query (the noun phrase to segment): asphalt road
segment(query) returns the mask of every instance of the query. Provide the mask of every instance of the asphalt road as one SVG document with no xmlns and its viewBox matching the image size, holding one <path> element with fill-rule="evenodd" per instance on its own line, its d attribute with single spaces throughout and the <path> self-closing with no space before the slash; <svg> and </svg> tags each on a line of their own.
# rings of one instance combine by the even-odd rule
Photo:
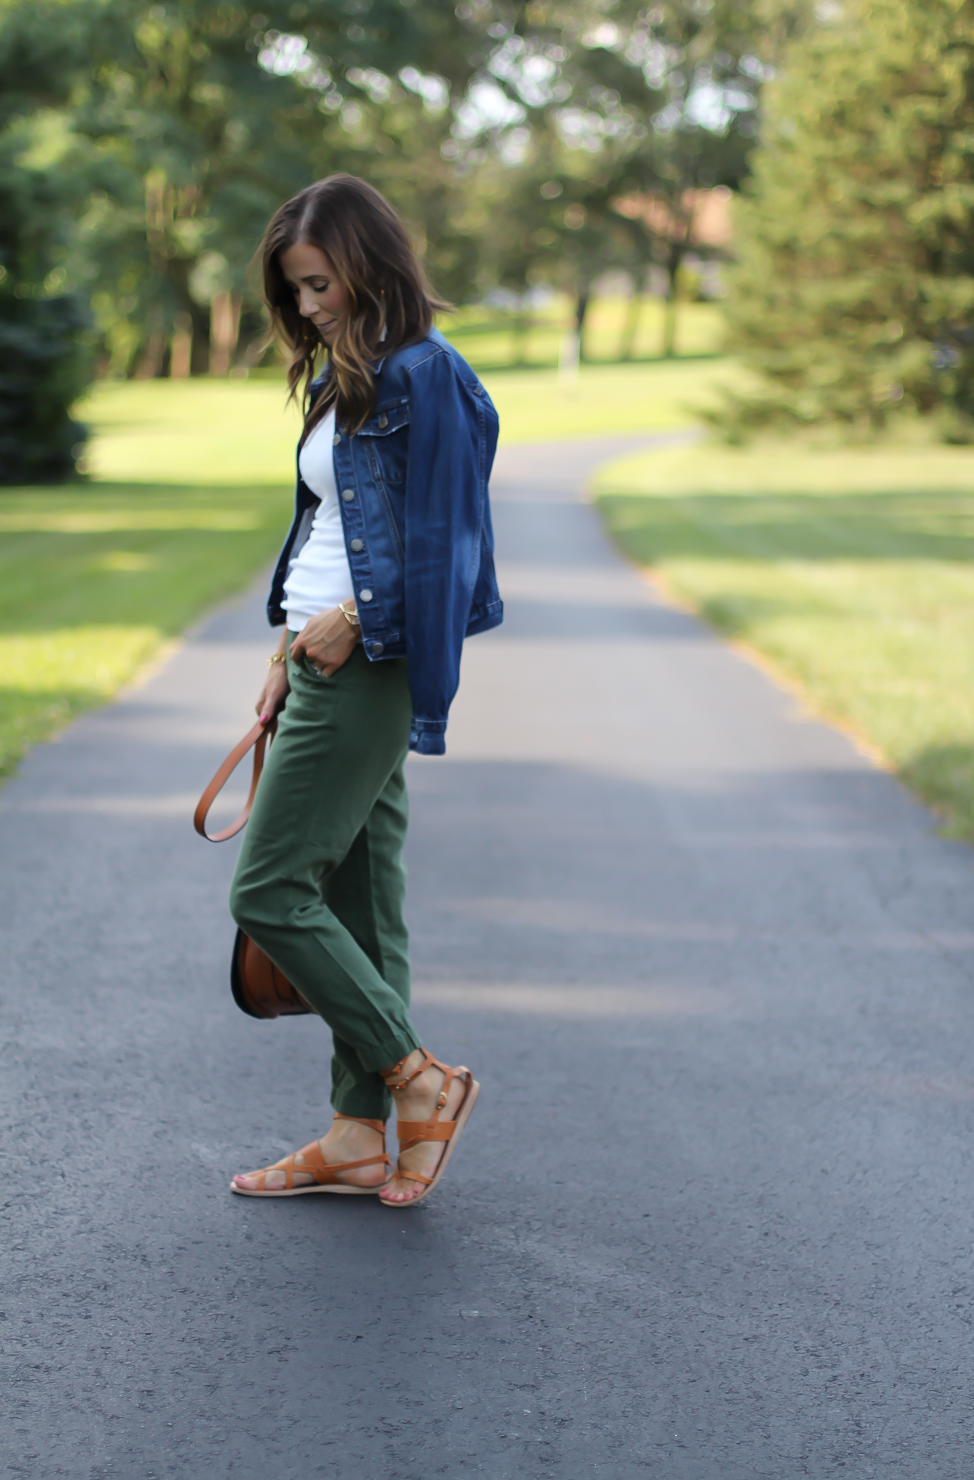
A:
<svg viewBox="0 0 974 1480">
<path fill-rule="evenodd" d="M 473 1066 L 485 1092 L 441 1190 L 420 1209 L 396 1214 L 367 1199 L 238 1200 L 227 1193 L 230 1174 L 271 1160 L 327 1127 L 328 1033 L 312 1019 L 253 1023 L 233 1007 L 226 978 L 232 929 L 224 906 L 235 845 L 212 848 L 193 835 L 189 812 L 216 762 L 247 725 L 269 644 L 256 595 L 217 614 L 145 685 L 34 753 L 0 796 L 5 1161 L 0 1306 L 0 1473 L 99 1480 L 412 1480 L 427 1476 L 573 1480 L 793 1480 L 793 1476 L 968 1480 L 972 1462 L 974 1120 L 973 854 L 944 840 L 894 782 L 690 618 L 668 607 L 612 553 L 579 492 L 589 471 L 624 442 L 511 450 L 499 462 L 494 502 L 508 624 L 469 643 L 445 758 L 411 761 L 410 905 L 419 1025 L 438 1055 Z"/>
</svg>

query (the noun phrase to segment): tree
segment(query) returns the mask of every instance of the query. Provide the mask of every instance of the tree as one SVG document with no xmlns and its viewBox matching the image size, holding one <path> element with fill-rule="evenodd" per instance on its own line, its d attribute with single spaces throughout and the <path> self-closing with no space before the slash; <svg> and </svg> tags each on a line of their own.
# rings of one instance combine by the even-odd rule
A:
<svg viewBox="0 0 974 1480">
<path fill-rule="evenodd" d="M 667 309 L 664 319 L 663 355 L 674 355 L 681 269 L 689 251 L 710 251 L 697 229 L 700 203 L 713 187 L 737 188 L 746 171 L 759 89 L 766 70 L 758 54 L 754 9 L 748 0 L 662 0 L 648 11 L 635 4 L 622 4 L 588 37 L 591 58 L 607 53 L 600 66 L 619 101 L 617 106 L 634 122 L 615 152 L 609 187 L 633 234 L 635 255 L 663 267 L 667 279 Z"/>
<path fill-rule="evenodd" d="M 764 0 L 662 0 L 650 10 L 637 0 L 591 3 L 528 5 L 487 61 L 485 70 L 522 110 L 517 125 L 532 140 L 522 151 L 535 171 L 537 158 L 550 160 L 551 186 L 559 201 L 540 230 L 545 238 L 555 237 L 562 260 L 562 276 L 573 278 L 581 328 L 591 279 L 607 267 L 626 267 L 639 281 L 653 261 L 665 268 L 669 290 L 665 353 L 673 353 L 678 279 L 687 252 L 701 247 L 694 235 L 694 214 L 702 192 L 719 185 L 736 187 L 745 171 L 758 92 L 767 71 L 757 35 L 756 6 Z M 539 236 L 521 233 L 521 251 L 527 253 Z"/>
<path fill-rule="evenodd" d="M 52 147 L 50 110 L 64 102 L 84 60 L 85 21 L 82 14 L 53 4 L 0 10 L 0 388 L 0 483 L 35 482 L 70 476 L 86 432 L 71 416 L 71 408 L 91 377 L 91 354 L 84 335 L 89 320 L 83 295 L 69 287 L 67 260 L 72 215 L 79 184 Z"/>
<path fill-rule="evenodd" d="M 500 284 L 521 295 L 542 277 L 573 292 L 581 332 L 593 278 L 608 267 L 623 267 L 641 277 L 649 260 L 666 260 L 673 284 L 692 233 L 686 221 L 695 188 L 735 178 L 740 171 L 749 112 L 763 70 L 747 47 L 750 7 L 782 0 L 666 0 L 648 13 L 634 0 L 431 0 L 419 6 L 400 0 L 262 0 L 264 14 L 251 14 L 222 0 L 74 0 L 53 10 L 72 24 L 47 26 L 52 37 L 79 31 L 67 84 L 52 99 L 58 146 L 45 148 L 46 169 L 74 182 L 78 222 L 66 260 L 70 281 L 86 288 L 95 311 L 101 368 L 115 374 L 228 373 L 241 324 L 256 347 L 262 328 L 256 304 L 244 293 L 248 264 L 268 216 L 285 196 L 337 168 L 371 178 L 410 219 L 439 289 L 462 301 Z M 11 13 L 30 18 L 32 0 L 19 0 Z M 634 200 L 655 202 L 654 209 L 628 210 Z"/>
<path fill-rule="evenodd" d="M 480 22 L 462 22 L 450 5 L 408 7 L 391 0 L 350 7 L 319 0 L 296 4 L 264 0 L 264 15 L 209 0 L 104 0 L 105 30 L 95 48 L 90 83 L 73 99 L 72 127 L 89 142 L 99 185 L 83 224 L 93 300 L 114 370 L 147 375 L 225 371 L 232 352 L 248 264 L 268 218 L 281 201 L 322 174 L 368 161 L 370 178 L 390 177 L 406 198 L 430 212 L 437 204 L 439 145 L 447 128 L 427 95 L 463 86 L 480 62 Z"/>
<path fill-rule="evenodd" d="M 851 431 L 877 431 L 909 413 L 935 418 L 949 438 L 974 438 L 974 20 L 972 0 L 861 0 L 847 14 L 836 10 L 788 56 L 781 78 L 769 89 L 762 141 L 753 159 L 754 178 L 737 219 L 739 263 L 732 276 L 729 306 L 732 345 L 761 379 L 757 391 L 731 399 L 718 421 L 733 436 L 767 425 L 839 424 Z"/>
<path fill-rule="evenodd" d="M 109 0 L 89 82 L 73 99 L 72 122 L 76 135 L 88 141 L 96 188 L 81 224 L 91 294 L 112 368 L 121 374 L 206 373 L 213 335 L 219 368 L 226 370 L 234 346 L 244 274 L 263 225 L 283 195 L 308 182 L 307 151 L 290 126 L 303 107 L 297 82 L 257 65 L 261 36 L 243 10 L 196 0 L 150 5 L 138 0 Z"/>
<path fill-rule="evenodd" d="M 444 77 L 408 66 L 391 76 L 375 68 L 350 67 L 342 80 L 344 96 L 339 137 L 321 129 L 320 119 L 309 119 L 308 154 L 314 176 L 320 176 L 337 167 L 363 176 L 387 196 L 404 217 L 437 291 L 450 299 L 467 302 L 478 292 L 481 252 L 467 205 L 471 195 L 470 182 L 458 168 L 449 144 L 452 115 L 450 85 Z"/>
</svg>

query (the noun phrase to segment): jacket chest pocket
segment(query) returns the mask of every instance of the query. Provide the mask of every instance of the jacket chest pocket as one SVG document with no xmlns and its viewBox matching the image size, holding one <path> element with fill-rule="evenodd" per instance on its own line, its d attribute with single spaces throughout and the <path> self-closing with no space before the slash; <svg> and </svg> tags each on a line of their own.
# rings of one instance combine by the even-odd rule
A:
<svg viewBox="0 0 974 1480">
<path fill-rule="evenodd" d="M 372 417 L 357 433 L 367 450 L 370 468 L 375 479 L 392 491 L 403 493 L 405 484 L 408 449 L 409 406 L 406 399 L 378 406 Z"/>
</svg>

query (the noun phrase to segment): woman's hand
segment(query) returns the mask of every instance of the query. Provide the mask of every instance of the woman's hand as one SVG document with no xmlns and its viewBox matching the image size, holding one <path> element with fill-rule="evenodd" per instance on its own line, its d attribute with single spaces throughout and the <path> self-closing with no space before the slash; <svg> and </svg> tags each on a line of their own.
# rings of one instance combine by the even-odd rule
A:
<svg viewBox="0 0 974 1480">
<path fill-rule="evenodd" d="M 290 689 L 285 662 L 275 662 L 269 668 L 268 675 L 255 707 L 258 716 L 262 723 L 267 723 L 282 711 Z"/>
<path fill-rule="evenodd" d="M 311 618 L 291 645 L 290 652 L 292 659 L 297 663 L 303 655 L 325 676 L 331 676 L 347 661 L 359 640 L 359 629 L 351 625 L 339 609 L 335 608 Z"/>
</svg>

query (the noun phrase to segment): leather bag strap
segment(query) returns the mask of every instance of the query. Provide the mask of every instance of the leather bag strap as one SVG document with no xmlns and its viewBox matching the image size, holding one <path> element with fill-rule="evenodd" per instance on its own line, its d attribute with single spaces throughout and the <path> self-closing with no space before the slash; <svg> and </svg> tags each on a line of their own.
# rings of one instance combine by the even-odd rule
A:
<svg viewBox="0 0 974 1480">
<path fill-rule="evenodd" d="M 243 739 L 234 748 L 223 762 L 202 795 L 194 813 L 194 827 L 198 834 L 212 842 L 220 842 L 231 838 L 243 828 L 250 815 L 263 765 L 264 755 L 268 739 L 276 732 L 276 718 L 267 724 L 258 721 Z M 249 794 L 243 809 L 231 825 L 213 834 L 206 831 L 206 817 L 215 799 L 239 763 L 252 747 L 254 751 L 253 770 Z"/>
</svg>

